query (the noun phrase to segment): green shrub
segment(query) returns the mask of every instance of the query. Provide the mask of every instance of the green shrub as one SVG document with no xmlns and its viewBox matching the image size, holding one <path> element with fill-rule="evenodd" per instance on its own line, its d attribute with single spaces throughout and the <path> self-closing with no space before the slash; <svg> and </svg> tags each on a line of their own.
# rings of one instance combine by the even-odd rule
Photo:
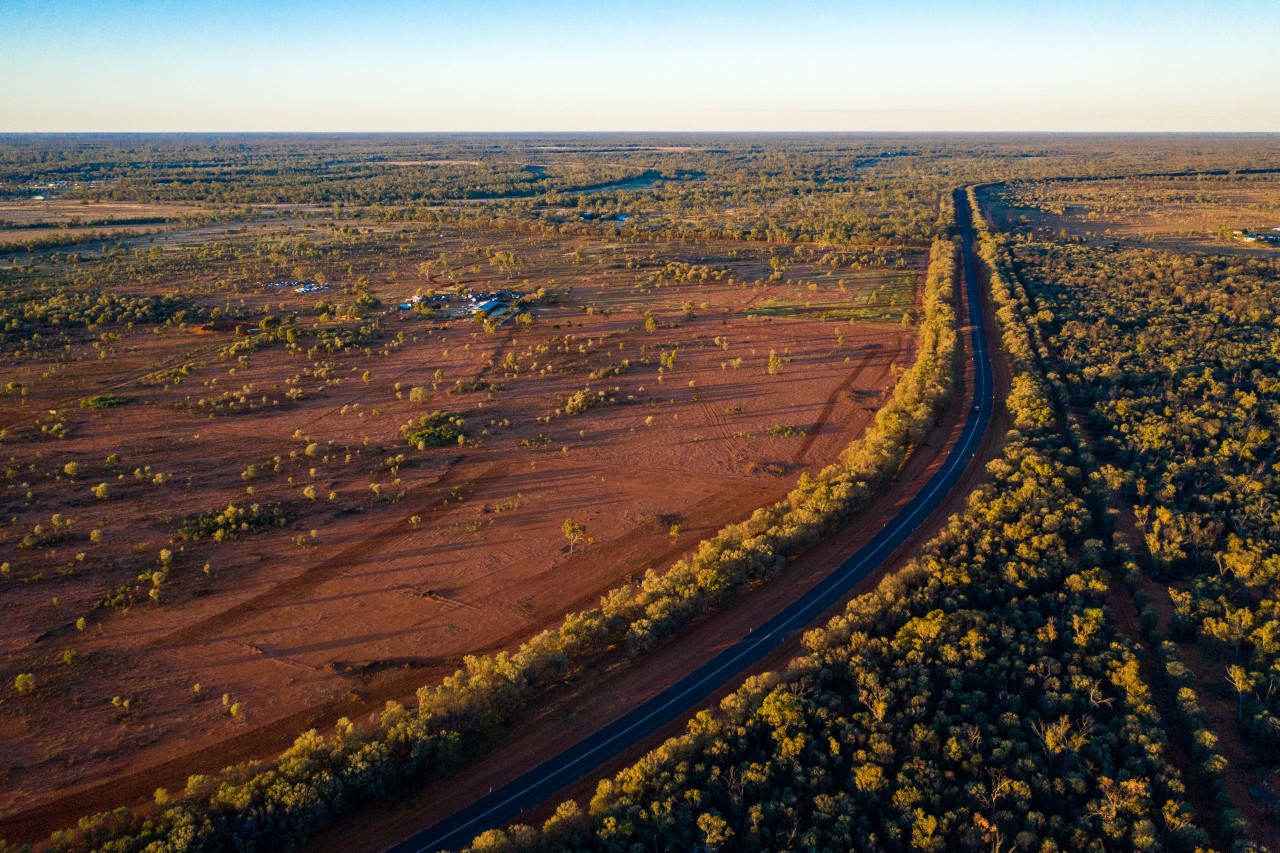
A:
<svg viewBox="0 0 1280 853">
<path fill-rule="evenodd" d="M 244 534 L 286 525 L 289 519 L 279 504 L 264 505 L 255 503 L 247 507 L 230 504 L 222 511 L 211 511 L 190 517 L 180 523 L 178 533 L 180 538 L 191 540 L 210 538 L 219 541 L 234 539 Z"/>
<path fill-rule="evenodd" d="M 134 398 L 126 396 L 107 393 L 82 399 L 80 402 L 80 408 L 105 409 L 119 407 L 133 402 Z"/>
<path fill-rule="evenodd" d="M 421 450 L 431 447 L 441 447 L 459 443 L 465 436 L 462 419 L 441 411 L 435 411 L 403 426 L 401 431 L 402 435 L 408 444 Z"/>
</svg>

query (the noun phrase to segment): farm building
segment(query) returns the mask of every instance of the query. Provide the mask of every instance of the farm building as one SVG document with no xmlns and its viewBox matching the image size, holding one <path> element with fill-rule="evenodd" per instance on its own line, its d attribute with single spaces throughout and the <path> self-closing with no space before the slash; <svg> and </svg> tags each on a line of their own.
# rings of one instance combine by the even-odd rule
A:
<svg viewBox="0 0 1280 853">
<path fill-rule="evenodd" d="M 499 298 L 491 298 L 484 301 L 474 304 L 471 309 L 472 313 L 479 314 L 481 313 L 488 314 L 499 308 L 504 306 L 504 302 Z"/>
</svg>

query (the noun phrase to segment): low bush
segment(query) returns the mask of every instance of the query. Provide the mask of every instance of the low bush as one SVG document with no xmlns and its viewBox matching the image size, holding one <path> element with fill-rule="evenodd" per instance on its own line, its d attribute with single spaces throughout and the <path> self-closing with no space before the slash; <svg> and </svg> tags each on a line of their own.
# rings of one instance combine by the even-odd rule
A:
<svg viewBox="0 0 1280 853">
<path fill-rule="evenodd" d="M 464 438 L 463 419 L 442 411 L 434 411 L 404 425 L 401 431 L 404 438 L 409 445 L 423 451 L 428 447 L 440 447 L 458 444 Z"/>
</svg>

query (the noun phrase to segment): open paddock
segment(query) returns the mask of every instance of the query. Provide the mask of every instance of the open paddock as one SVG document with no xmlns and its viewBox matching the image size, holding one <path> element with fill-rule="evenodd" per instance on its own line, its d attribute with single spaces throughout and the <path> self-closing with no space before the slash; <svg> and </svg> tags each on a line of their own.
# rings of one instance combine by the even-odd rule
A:
<svg viewBox="0 0 1280 853">
<path fill-rule="evenodd" d="M 22 702 L 0 702 L 0 729 L 11 735 L 0 802 L 8 813 L 30 807 L 62 790 L 173 765 L 209 773 L 231 761 L 267 755 L 313 721 L 374 709 L 454 670 L 463 655 L 513 646 L 627 578 L 667 566 L 702 538 L 786 493 L 800 472 L 827 465 L 864 429 L 914 352 L 914 307 L 925 253 L 902 250 L 891 267 L 861 255 L 835 256 L 820 247 L 677 241 L 644 244 L 458 228 L 299 220 L 212 231 L 122 250 L 119 275 L 96 286 L 112 293 L 176 300 L 166 321 L 41 327 L 52 343 L 10 352 L 0 369 L 0 410 L 9 512 L 0 539 L 8 619 L 1 640 L 10 666 L 34 674 L 41 688 Z M 464 293 L 518 293 L 523 315 L 501 322 L 398 307 L 421 294 L 461 306 Z M 418 447 L 404 437 L 436 411 L 455 421 Z M 264 285 L 277 280 L 324 280 L 319 293 Z M 569 519 L 586 530 L 566 536 Z"/>
</svg>

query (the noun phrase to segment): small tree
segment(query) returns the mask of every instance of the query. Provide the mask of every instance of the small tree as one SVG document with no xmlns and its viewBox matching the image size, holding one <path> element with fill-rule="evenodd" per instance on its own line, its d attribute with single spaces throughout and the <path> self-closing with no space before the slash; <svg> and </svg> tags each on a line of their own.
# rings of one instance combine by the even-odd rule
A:
<svg viewBox="0 0 1280 853">
<path fill-rule="evenodd" d="M 567 540 L 568 538 L 570 554 L 572 554 L 576 544 L 587 539 L 587 529 L 585 525 L 575 521 L 571 518 L 567 518 L 562 525 L 562 529 Z"/>
<path fill-rule="evenodd" d="M 705 841 L 705 850 L 714 851 L 727 843 L 734 833 L 723 818 L 711 811 L 700 815 L 695 822 L 704 835 Z"/>
<path fill-rule="evenodd" d="M 15 690 L 20 694 L 26 694 L 32 692 L 36 685 L 35 676 L 31 673 L 22 673 L 16 676 L 14 683 Z"/>
<path fill-rule="evenodd" d="M 1237 691 L 1238 701 L 1238 718 L 1242 720 L 1245 696 L 1255 688 L 1258 681 L 1257 677 L 1240 666 L 1231 664 L 1227 669 L 1227 682 Z"/>
</svg>

